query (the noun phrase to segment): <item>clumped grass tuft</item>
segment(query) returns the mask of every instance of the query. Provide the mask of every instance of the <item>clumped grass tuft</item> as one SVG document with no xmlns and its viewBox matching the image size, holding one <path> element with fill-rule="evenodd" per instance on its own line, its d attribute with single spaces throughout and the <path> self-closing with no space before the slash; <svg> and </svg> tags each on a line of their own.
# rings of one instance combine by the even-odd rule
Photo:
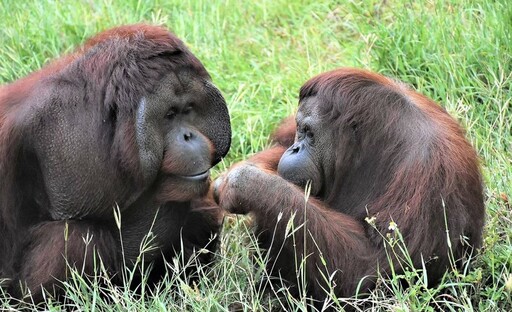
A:
<svg viewBox="0 0 512 312">
<path fill-rule="evenodd" d="M 227 99 L 233 125 L 233 145 L 228 156 L 216 170 L 216 175 L 234 163 L 266 147 L 268 135 L 279 120 L 295 111 L 299 87 L 312 75 L 341 66 L 363 67 L 403 80 L 441 104 L 465 126 L 468 136 L 480 154 L 486 185 L 486 203 L 488 212 L 483 249 L 469 268 L 448 272 L 440 286 L 428 289 L 424 285 L 422 271 L 410 269 L 404 275 L 382 278 L 376 291 L 365 301 L 370 310 L 415 311 L 512 311 L 512 121 L 512 6 L 508 0 L 432 0 L 424 1 L 388 0 L 341 1 L 285 0 L 237 1 L 231 0 L 65 1 L 42 0 L 34 1 L 1 0 L 0 8 L 0 83 L 6 83 L 26 75 L 62 53 L 68 52 L 92 34 L 115 25 L 142 21 L 165 24 L 184 40 L 205 65 Z M 244 217 L 228 217 L 225 222 L 221 248 L 212 269 L 197 268 L 198 282 L 190 284 L 185 274 L 171 274 L 152 292 L 133 292 L 110 284 L 99 268 L 98 275 L 87 280 L 76 271 L 70 270 L 71 280 L 65 284 L 67 297 L 64 305 L 50 298 L 40 307 L 26 306 L 27 310 L 59 310 L 202 311 L 226 311 L 229 306 L 254 311 L 282 308 L 292 311 L 305 311 L 308 300 L 293 301 L 283 286 L 277 285 L 274 290 L 280 297 L 265 294 L 260 284 L 265 260 Z M 183 272 L 188 262 L 179 258 L 168 264 L 171 272 Z M 5 295 L 0 294 L 0 310 L 16 309 Z M 408 280 L 411 287 L 403 288 L 400 279 Z"/>
</svg>

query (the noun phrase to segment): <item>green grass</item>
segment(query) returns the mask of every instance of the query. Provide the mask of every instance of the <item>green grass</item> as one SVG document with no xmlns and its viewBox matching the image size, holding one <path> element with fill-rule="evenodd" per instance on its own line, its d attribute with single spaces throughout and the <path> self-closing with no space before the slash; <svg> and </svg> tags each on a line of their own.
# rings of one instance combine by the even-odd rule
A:
<svg viewBox="0 0 512 312">
<path fill-rule="evenodd" d="M 306 79 L 323 71 L 342 66 L 364 67 L 403 80 L 440 103 L 466 127 L 468 136 L 480 154 L 486 183 L 486 203 L 488 214 L 485 230 L 484 247 L 471 268 L 464 272 L 451 272 L 439 287 L 426 290 L 417 271 L 408 272 L 405 277 L 411 281 L 411 287 L 403 290 L 395 278 L 382 281 L 381 287 L 369 298 L 376 310 L 411 311 L 512 311 L 512 211 L 510 205 L 512 193 L 512 6 L 508 0 L 436 0 L 428 1 L 382 0 L 350 1 L 262 0 L 250 2 L 229 0 L 119 1 L 60 1 L 44 0 L 36 1 L 0 0 L 0 82 L 7 83 L 38 69 L 49 60 L 69 51 L 90 35 L 114 25 L 144 21 L 165 24 L 187 43 L 193 52 L 200 58 L 227 99 L 233 125 L 233 143 L 228 157 L 217 169 L 217 173 L 266 146 L 269 133 L 280 119 L 294 112 L 297 105 L 298 89 Z M 288 304 L 291 299 L 278 302 L 271 296 L 265 296 L 257 286 L 259 270 L 254 268 L 250 255 L 258 252 L 244 218 L 228 218 L 217 263 L 211 272 L 203 273 L 198 285 L 187 285 L 179 275 L 170 276 L 155 293 L 137 297 L 122 288 L 108 287 L 110 302 L 99 296 L 101 283 L 87 283 L 77 275 L 68 285 L 68 305 L 87 311 L 99 310 L 162 311 L 168 310 L 223 311 L 230 303 L 238 302 L 247 310 L 264 310 L 281 305 L 290 310 L 304 310 L 304 301 Z M 61 310 L 63 306 L 49 300 L 44 308 L 53 311 Z M 180 271 L 184 264 L 177 260 L 172 267 Z M 9 309 L 6 299 L 0 299 L 1 309 Z"/>
</svg>

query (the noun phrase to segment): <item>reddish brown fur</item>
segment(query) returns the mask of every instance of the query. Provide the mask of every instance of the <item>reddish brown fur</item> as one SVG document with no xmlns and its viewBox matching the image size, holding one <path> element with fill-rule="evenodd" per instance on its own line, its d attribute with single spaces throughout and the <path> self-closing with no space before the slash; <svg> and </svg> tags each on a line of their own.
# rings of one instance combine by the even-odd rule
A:
<svg viewBox="0 0 512 312">
<path fill-rule="evenodd" d="M 71 267 L 82 273 L 100 275 L 99 267 L 95 268 L 93 264 L 101 259 L 106 266 L 106 272 L 112 273 L 119 272 L 119 261 L 117 252 L 103 253 L 117 244 L 109 231 L 95 223 L 77 222 L 69 219 L 68 221 L 44 222 L 30 229 L 26 241 L 27 245 L 22 247 L 28 251 L 25 255 L 25 262 L 21 269 L 20 275 L 28 277 L 24 282 L 28 285 L 34 285 L 41 281 L 46 281 L 41 286 L 50 290 L 55 282 L 47 278 L 48 274 L 58 280 L 65 281 L 69 276 Z M 32 289 L 37 296 L 40 291 Z M 49 255 L 61 255 L 53 258 Z M 33 267 L 39 268 L 34 272 Z M 67 227 L 68 233 L 64 232 Z"/>
<path fill-rule="evenodd" d="M 142 188 L 140 162 L 135 136 L 134 113 L 142 96 L 149 94 L 162 78 L 170 72 L 178 73 L 176 68 L 185 68 L 202 79 L 209 80 L 209 76 L 204 67 L 176 36 L 163 27 L 139 24 L 118 27 L 96 35 L 71 54 L 61 57 L 26 77 L 0 87 L 0 279 L 7 279 L 8 292 L 15 297 L 21 297 L 21 290 L 27 285 L 35 301 L 43 300 L 41 286 L 50 289 L 66 278 L 66 262 L 87 274 L 95 274 L 93 253 L 100 256 L 106 269 L 119 281 L 122 249 L 117 226 L 112 213 L 115 204 L 119 204 L 122 214 L 123 249 L 131 253 L 125 259 L 129 266 L 135 263 L 143 237 L 151 231 L 156 238 L 154 254 L 145 256 L 146 261 L 156 261 L 150 283 L 162 277 L 165 270 L 164 257 L 169 259 L 181 251 L 187 258 L 195 250 L 206 248 L 213 251 L 216 247 L 216 234 L 220 229 L 222 213 L 213 200 L 199 195 L 207 193 L 208 183 L 200 187 L 205 189 L 191 200 L 190 190 L 186 198 L 178 191 L 158 193 L 158 186 L 150 185 Z M 84 81 L 85 86 L 75 87 L 77 95 L 83 91 L 84 110 L 92 110 L 91 128 L 102 129 L 105 137 L 109 135 L 109 144 L 99 145 L 108 153 L 117 171 L 108 178 L 122 181 L 112 187 L 115 194 L 106 196 L 116 197 L 111 202 L 96 200 L 94 195 L 103 190 L 92 190 L 83 200 L 90 200 L 96 210 L 88 211 L 86 207 L 69 207 L 74 215 L 67 220 L 55 219 L 49 211 L 50 207 L 40 169 L 45 164 L 33 154 L 34 130 L 33 117 L 42 104 L 51 79 L 71 84 Z M 115 105 L 122 116 L 112 121 L 105 118 Z M 52 115 L 47 113 L 38 115 L 43 126 L 50 126 Z M 134 203 L 125 204 L 135 191 L 142 193 Z M 206 252 L 200 259 L 206 261 L 213 256 Z M 217 120 L 220 124 L 229 125 L 229 120 Z M 87 246 L 83 239 L 89 235 L 91 239 Z M 63 106 L 72 105 L 63 100 Z M 85 152 L 76 147 L 76 153 Z M 30 100 L 35 94 L 38 100 Z M 62 135 L 70 145 L 69 138 Z M 214 146 L 209 144 L 213 154 Z M 191 188 L 187 184 L 181 188 Z"/>
<path fill-rule="evenodd" d="M 288 118 L 271 139 L 278 144 L 248 159 L 249 165 L 237 164 L 225 177 L 219 189 L 220 206 L 235 212 L 253 212 L 260 244 L 270 251 L 272 261 L 267 268 L 274 274 L 283 277 L 295 285 L 297 278 L 293 255 L 308 255 L 306 270 L 308 293 L 316 299 L 325 299 L 325 282 L 319 271 L 337 272 L 334 276 L 335 294 L 345 297 L 354 295 L 361 278 L 360 292 L 373 289 L 378 270 L 383 275 L 392 274 L 388 252 L 398 275 L 404 271 L 398 260 L 404 256 L 395 247 L 396 257 L 382 239 L 388 234 L 394 235 L 389 226 L 392 221 L 396 223 L 403 237 L 415 268 L 420 269 L 424 260 L 428 272 L 429 284 L 436 283 L 450 265 L 449 256 L 451 252 L 458 263 L 481 245 L 484 211 L 482 183 L 477 156 L 457 122 L 442 108 L 431 100 L 400 83 L 374 73 L 357 69 L 344 68 L 322 74 L 311 79 L 300 89 L 300 102 L 313 96 L 321 100 L 320 114 L 337 131 L 338 136 L 332 139 L 332 151 L 336 158 L 335 171 L 326 183 L 325 192 L 318 198 L 310 198 L 305 208 L 303 190 L 276 175 L 277 161 L 295 135 L 295 124 Z M 285 236 L 288 219 L 293 213 L 296 227 L 307 220 L 306 225 L 297 232 L 294 239 Z M 352 125 L 357 125 L 357 144 L 346 138 Z M 254 163 L 265 171 L 259 170 L 249 163 Z M 447 242 L 447 234 L 451 244 L 450 251 Z M 326 263 L 326 267 L 322 264 L 321 255 Z"/>
</svg>

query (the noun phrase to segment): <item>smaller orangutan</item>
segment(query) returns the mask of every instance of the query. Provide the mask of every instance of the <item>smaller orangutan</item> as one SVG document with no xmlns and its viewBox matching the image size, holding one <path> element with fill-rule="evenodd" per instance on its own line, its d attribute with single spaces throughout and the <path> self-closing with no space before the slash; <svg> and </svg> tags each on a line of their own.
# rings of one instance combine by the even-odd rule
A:
<svg viewBox="0 0 512 312">
<path fill-rule="evenodd" d="M 335 296 L 346 297 L 367 292 L 373 289 L 378 275 L 401 274 L 404 269 L 403 253 L 390 245 L 388 237 L 398 238 L 401 233 L 413 267 L 420 270 L 425 266 L 429 284 L 436 283 L 451 265 L 459 265 L 481 245 L 484 220 L 483 188 L 477 155 L 457 122 L 442 108 L 433 101 L 398 82 L 375 73 L 357 69 L 342 68 L 321 74 L 309 80 L 300 90 L 299 107 L 295 119 L 287 118 L 273 135 L 273 146 L 236 165 L 214 183 L 216 201 L 227 211 L 240 214 L 253 213 L 259 244 L 269 252 L 268 272 L 289 281 L 292 293 L 297 292 L 296 282 L 301 258 L 307 257 L 304 268 L 308 295 L 317 300 L 323 300 L 332 286 Z M 305 191 L 311 196 L 305 199 Z"/>
</svg>

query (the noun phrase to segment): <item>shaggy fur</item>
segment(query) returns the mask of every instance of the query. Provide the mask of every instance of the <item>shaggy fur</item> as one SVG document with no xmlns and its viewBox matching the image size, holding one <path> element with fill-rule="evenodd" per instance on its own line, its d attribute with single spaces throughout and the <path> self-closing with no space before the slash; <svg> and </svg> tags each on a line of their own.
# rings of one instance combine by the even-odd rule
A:
<svg viewBox="0 0 512 312">
<path fill-rule="evenodd" d="M 464 132 L 455 120 L 437 104 L 400 83 L 377 74 L 357 69 L 343 68 L 315 76 L 301 87 L 298 120 L 304 123 L 316 116 L 320 122 L 312 129 L 287 118 L 274 134 L 272 147 L 235 166 L 215 183 L 217 200 L 223 208 L 236 213 L 251 213 L 255 216 L 256 232 L 260 243 L 270 254 L 269 271 L 275 276 L 280 276 L 296 286 L 298 268 L 294 259 L 306 256 L 305 274 L 308 294 L 319 301 L 326 297 L 327 284 L 324 278 L 331 276 L 335 294 L 344 297 L 366 292 L 374 287 L 378 271 L 385 276 L 392 273 L 391 262 L 397 274 L 403 273 L 403 254 L 397 246 L 393 249 L 384 241 L 390 238 L 398 239 L 397 230 L 401 233 L 414 267 L 421 270 L 425 262 L 429 284 L 436 283 L 450 266 L 452 253 L 457 265 L 481 245 L 484 220 L 483 186 L 476 153 L 464 136 Z M 276 173 L 284 158 L 298 152 L 299 148 L 308 148 L 309 156 L 324 160 L 311 165 L 297 162 L 293 178 L 312 171 L 320 171 L 318 180 L 312 179 L 312 195 L 305 204 L 305 189 L 291 183 Z M 289 222 L 291 215 L 296 229 L 295 236 L 291 239 Z M 325 141 L 321 150 L 314 144 Z M 307 137 L 316 143 L 306 143 Z"/>
<path fill-rule="evenodd" d="M 206 69 L 179 39 L 163 27 L 139 24 L 118 27 L 96 35 L 73 53 L 62 57 L 26 77 L 0 88 L 0 277 L 11 280 L 9 292 L 20 298 L 26 285 L 37 301 L 42 299 L 41 286 L 50 289 L 66 278 L 66 262 L 83 270 L 87 274 L 93 274 L 94 254 L 98 255 L 113 276 L 120 277 L 121 251 L 124 247 L 128 266 L 136 261 L 143 236 L 151 231 L 156 249 L 144 256 L 145 261 L 156 264 L 152 276 L 156 281 L 165 272 L 164 261 L 183 251 L 188 257 L 194 249 L 203 248 L 214 249 L 221 221 L 221 212 L 213 201 L 205 196 L 209 186 L 208 170 L 226 154 L 229 148 L 231 132 L 228 112 L 222 95 L 212 83 Z M 113 212 L 116 206 L 121 212 L 122 247 Z"/>
</svg>

